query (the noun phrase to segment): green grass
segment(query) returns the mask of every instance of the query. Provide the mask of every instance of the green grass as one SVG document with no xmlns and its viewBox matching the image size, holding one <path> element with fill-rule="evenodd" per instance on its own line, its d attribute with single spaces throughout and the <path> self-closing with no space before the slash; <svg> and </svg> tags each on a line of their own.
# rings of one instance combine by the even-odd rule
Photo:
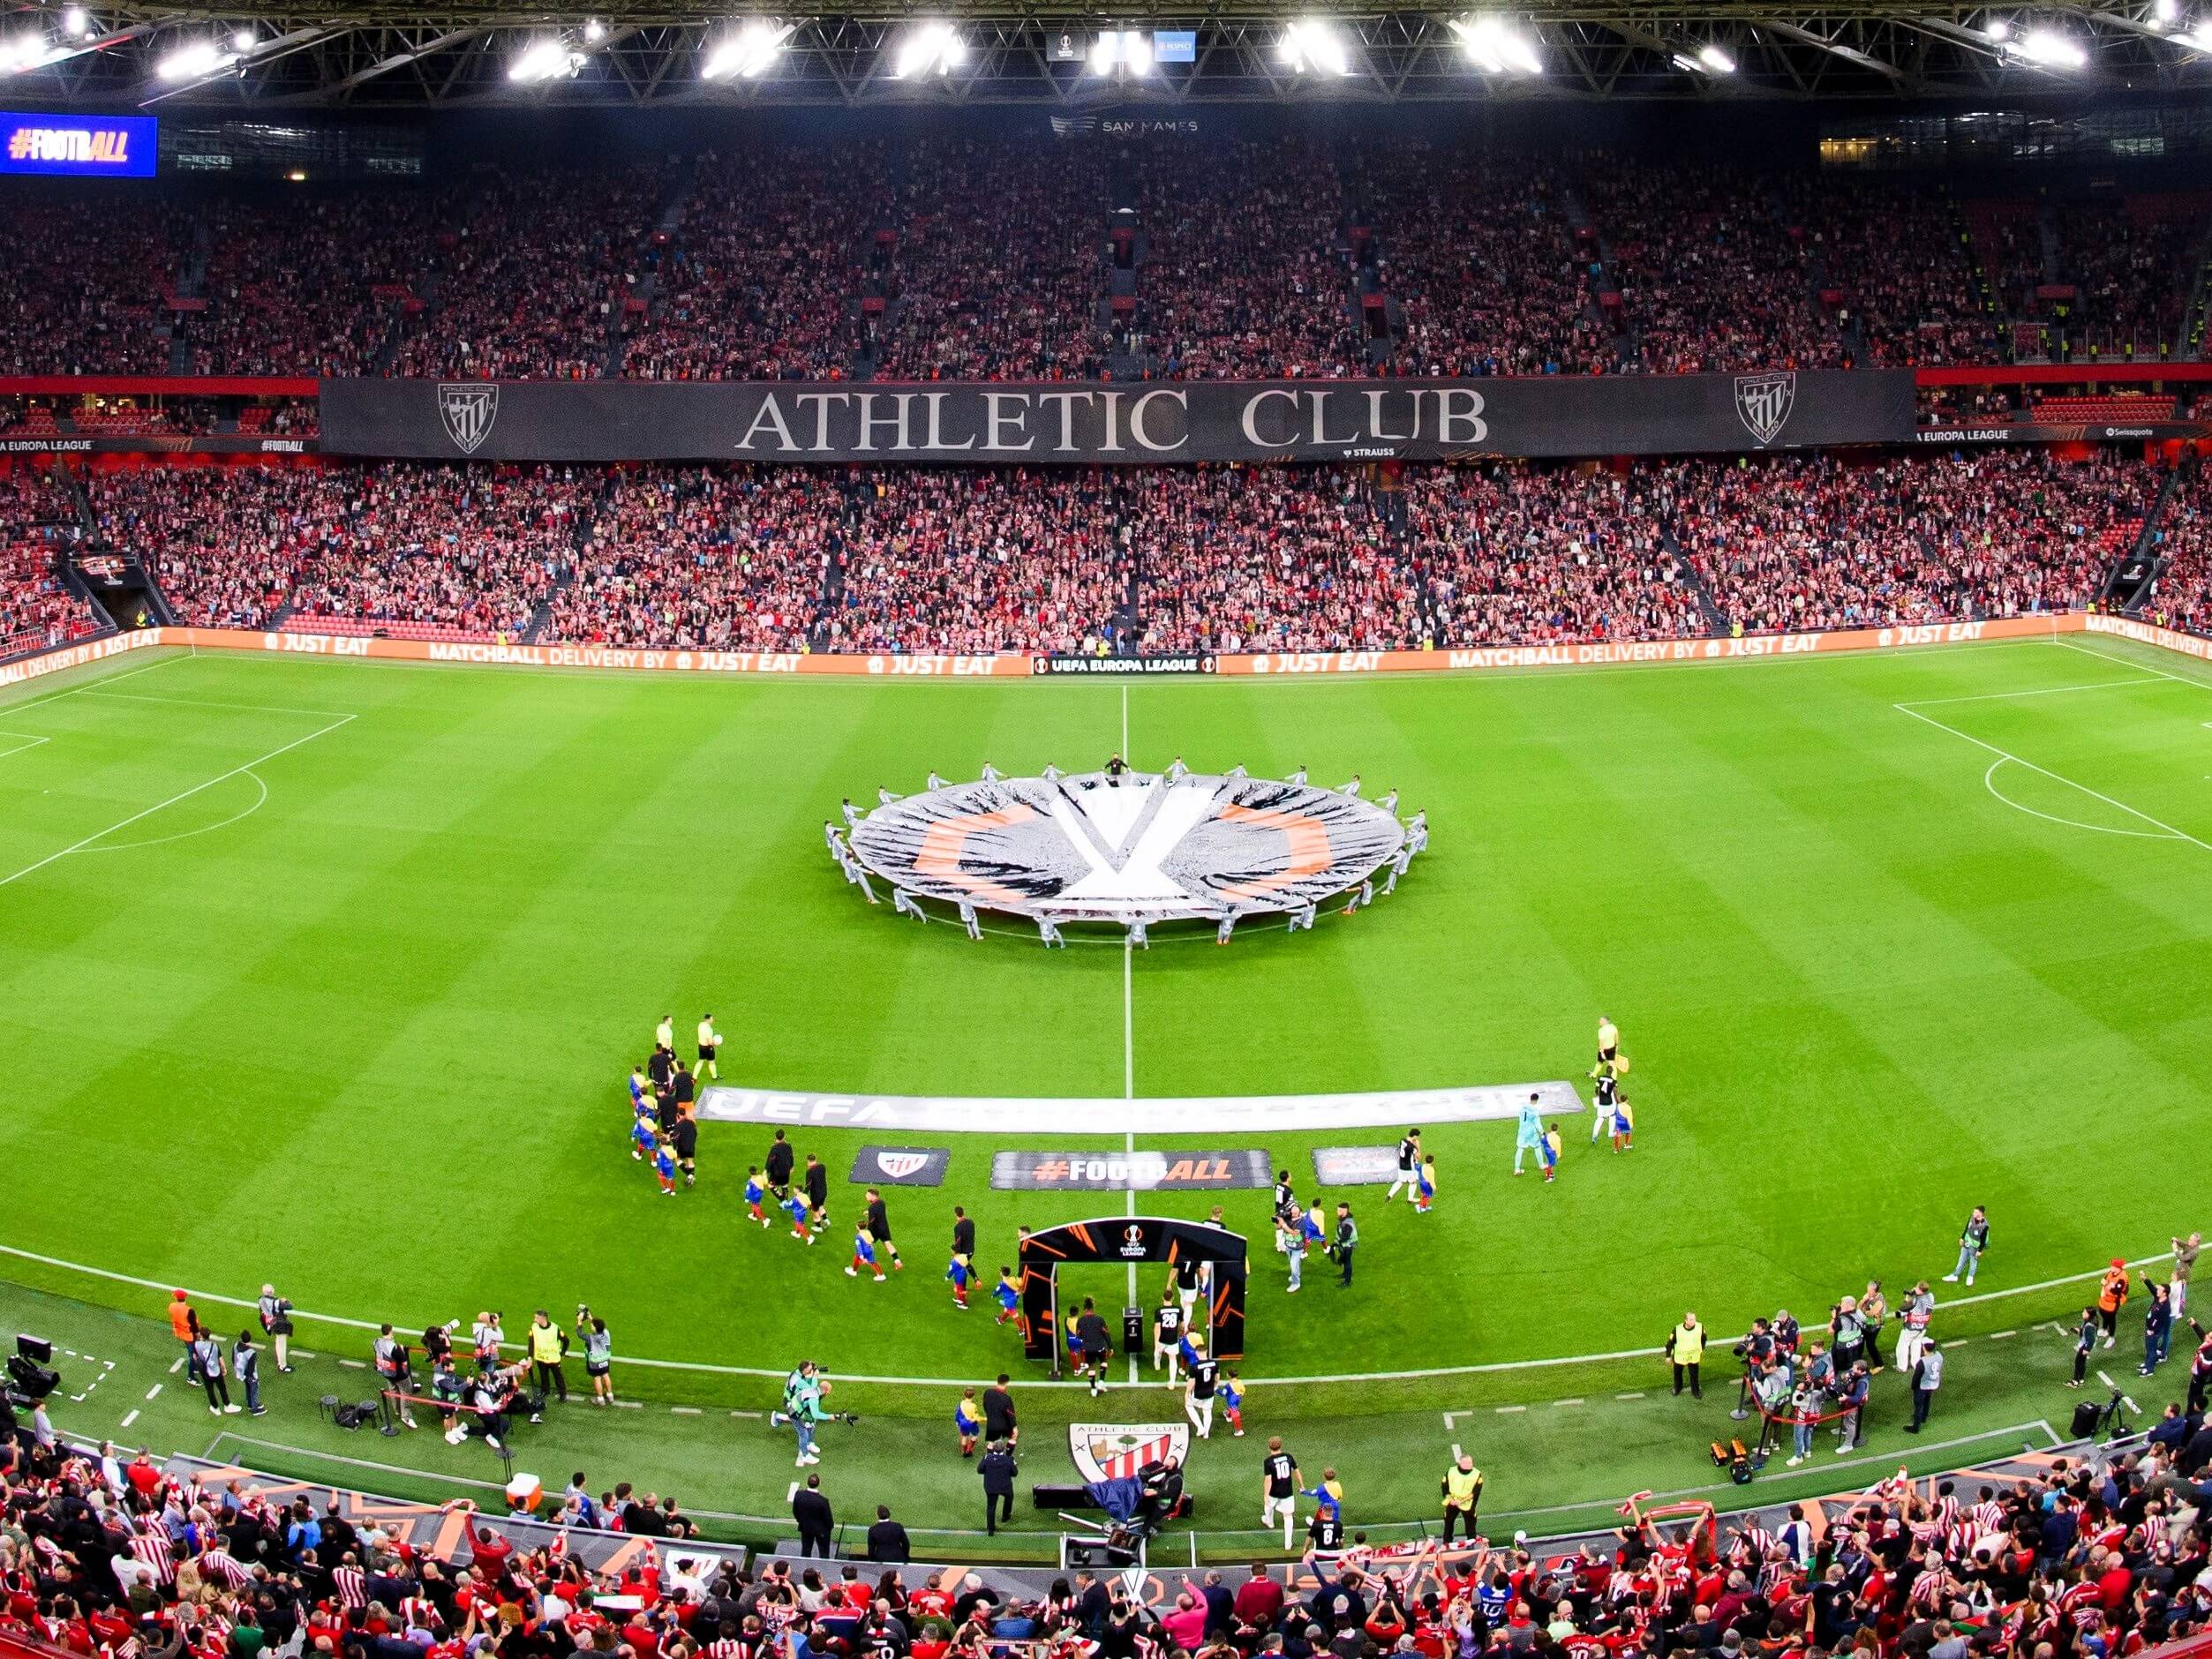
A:
<svg viewBox="0 0 2212 1659">
<path fill-rule="evenodd" d="M 803 1352 L 844 1372 L 958 1378 L 1023 1369 L 1012 1335 L 949 1309 L 939 1276 L 952 1203 L 978 1216 L 987 1265 L 1010 1256 L 1012 1226 L 1119 1210 L 1110 1193 L 1051 1205 L 987 1189 L 991 1142 L 955 1137 L 946 1188 L 891 1195 L 910 1272 L 883 1287 L 843 1278 L 844 1234 L 811 1251 L 741 1223 L 737 1186 L 764 1134 L 706 1125 L 699 1190 L 667 1203 L 626 1154 L 623 1080 L 663 1010 L 718 1014 L 726 1081 L 899 1092 L 1118 1096 L 1124 1083 L 1122 953 L 917 928 L 862 906 L 823 856 L 818 827 L 839 798 L 977 768 L 1094 764 L 1127 732 L 1138 761 L 1363 775 L 1430 814 L 1434 845 L 1390 901 L 1299 937 L 1246 933 L 1228 950 L 1166 942 L 1132 963 L 1131 1021 L 1138 1093 L 1299 1092 L 1579 1077 L 1599 1010 L 1621 1025 L 1640 1128 L 1632 1156 L 1589 1152 L 1574 1122 L 1560 1182 L 1510 1180 L 1510 1124 L 1438 1128 L 1440 1213 L 1364 1203 L 1360 1286 L 1283 1297 L 1260 1253 L 1245 1371 L 1278 1423 L 1644 1388 L 1652 1372 L 1593 1366 L 1358 1388 L 1265 1389 L 1264 1378 L 1491 1364 L 1651 1346 L 1690 1302 L 1719 1331 L 1783 1302 L 1810 1317 L 1867 1280 L 1939 1275 L 1969 1205 L 1990 1205 L 1997 1238 L 1978 1289 L 2004 1291 L 2163 1249 L 2212 1166 L 2197 1120 L 2212 1060 L 2202 961 L 2212 916 L 2212 687 L 2155 651 L 2098 641 L 1621 671 L 1366 680 L 937 683 L 737 681 L 365 664 L 291 657 L 138 657 L 0 701 L 0 733 L 51 739 L 0 757 L 0 1137 L 11 1168 L 56 1173 L 0 1226 L 0 1244 L 240 1296 L 273 1278 L 305 1309 L 402 1323 L 591 1302 L 628 1355 L 779 1370 Z M 1945 1332 L 1986 1332 L 2065 1310 L 2066 1288 L 1945 1315 Z M 9 1276 L 150 1313 L 157 1295 L 14 1261 Z M 767 1383 L 631 1372 L 665 1397 L 756 1403 Z M 1265 1137 L 1305 1185 L 1312 1145 L 1395 1138 L 1384 1130 Z M 877 1389 L 869 1409 L 940 1418 L 940 1392 Z M 843 1197 L 854 1135 L 806 1131 Z M 1264 1236 L 1265 1193 L 1230 1196 L 1230 1224 Z M 197 788 L 123 830 L 6 881 L 125 818 Z M 1199 1215 L 1210 1197 L 1147 1200 Z"/>
</svg>

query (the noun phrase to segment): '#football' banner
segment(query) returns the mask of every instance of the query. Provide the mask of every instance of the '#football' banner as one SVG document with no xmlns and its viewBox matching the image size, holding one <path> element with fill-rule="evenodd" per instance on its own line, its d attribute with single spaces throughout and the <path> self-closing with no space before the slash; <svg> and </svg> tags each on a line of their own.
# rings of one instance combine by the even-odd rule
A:
<svg viewBox="0 0 2212 1659">
<path fill-rule="evenodd" d="M 991 1185 L 994 1190 L 1164 1190 L 1265 1189 L 1272 1185 L 1272 1168 L 1267 1152 L 1256 1150 L 1223 1152 L 1147 1152 L 1094 1153 L 999 1152 L 993 1156 Z"/>
<path fill-rule="evenodd" d="M 343 379 L 320 381 L 321 448 L 324 454 L 529 462 L 743 461 L 774 463 L 878 462 L 1153 464 L 1206 462 L 1423 460 L 1482 454 L 1561 457 L 1737 451 L 1915 440 L 1914 376 L 1910 371 L 1784 371 L 1742 375 L 1516 377 L 1446 380 L 1305 380 L 1112 385 L 1073 382 L 956 385 L 600 381 L 515 382 Z"/>
</svg>

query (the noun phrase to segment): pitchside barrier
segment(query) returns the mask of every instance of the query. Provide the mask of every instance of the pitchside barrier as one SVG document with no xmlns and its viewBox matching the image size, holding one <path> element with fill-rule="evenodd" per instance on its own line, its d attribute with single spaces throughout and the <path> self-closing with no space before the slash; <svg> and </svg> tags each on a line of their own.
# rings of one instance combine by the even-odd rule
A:
<svg viewBox="0 0 2212 1659">
<path fill-rule="evenodd" d="M 1348 651 L 1141 657 L 1075 657 L 1031 655 L 870 654 L 649 649 L 573 645 L 418 641 L 365 636 L 165 627 L 111 634 L 0 664 L 0 688 L 140 649 L 161 647 L 419 663 L 734 675 L 1021 679 L 1042 675 L 1359 675 L 1402 672 L 1425 673 L 1746 660 L 2058 636 L 2085 632 L 2109 634 L 2212 661 L 2212 642 L 2131 619 L 2095 612 L 2064 612 L 2008 619 L 1726 638 L 1380 651 Z"/>
</svg>

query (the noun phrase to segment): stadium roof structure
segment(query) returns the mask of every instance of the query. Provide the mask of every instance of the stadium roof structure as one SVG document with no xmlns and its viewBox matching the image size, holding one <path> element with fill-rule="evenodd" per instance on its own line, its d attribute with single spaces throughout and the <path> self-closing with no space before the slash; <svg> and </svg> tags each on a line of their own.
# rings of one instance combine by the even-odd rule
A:
<svg viewBox="0 0 2212 1659">
<path fill-rule="evenodd" d="M 39 1 L 0 26 L 0 62 L 11 101 L 214 109 L 237 113 L 332 108 L 1029 105 L 1080 121 L 1102 109 L 1168 116 L 1198 104 L 1456 102 L 1481 104 L 1603 99 L 1720 103 L 1757 99 L 1923 101 L 1949 111 L 1999 100 L 2182 93 L 2212 86 L 2212 0 L 2113 0 L 2031 8 L 1871 0 L 1826 10 L 1731 0 L 1544 0 L 1508 11 L 1348 9 L 1320 13 L 1296 0 L 1214 0 L 1199 11 L 1140 0 L 1109 15 L 1071 0 L 951 0 L 944 6 L 810 14 L 737 11 L 696 0 L 579 0 L 573 14 L 515 0 L 461 0 L 432 8 L 395 0 L 237 0 L 221 8 Z M 958 49 L 914 73 L 902 46 L 925 18 L 949 26 Z M 749 25 L 761 49 L 733 72 L 709 74 L 715 59 Z M 1298 28 L 1315 30 L 1322 49 L 1296 63 L 1287 38 Z M 1117 63 L 1099 45 L 1106 34 L 1145 42 Z M 517 77 L 517 60 L 535 47 L 538 71 Z"/>
</svg>

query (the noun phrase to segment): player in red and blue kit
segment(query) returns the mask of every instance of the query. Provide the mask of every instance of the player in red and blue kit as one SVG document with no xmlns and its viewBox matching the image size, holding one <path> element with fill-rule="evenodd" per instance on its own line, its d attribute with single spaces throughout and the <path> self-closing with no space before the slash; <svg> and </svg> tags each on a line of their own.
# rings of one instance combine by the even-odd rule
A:
<svg viewBox="0 0 2212 1659">
<path fill-rule="evenodd" d="M 815 1242 L 815 1235 L 808 1225 L 812 1210 L 803 1191 L 794 1190 L 783 1202 L 781 1207 L 792 1220 L 792 1235 L 810 1245 Z"/>
<path fill-rule="evenodd" d="M 642 1161 L 653 1155 L 658 1148 L 658 1132 L 654 1118 L 649 1107 L 635 1117 L 633 1126 L 633 1160 Z"/>
<path fill-rule="evenodd" d="M 763 1208 L 767 1197 L 757 1167 L 749 1167 L 742 1195 L 748 1206 L 748 1217 L 765 1228 L 772 1224 Z"/>
<path fill-rule="evenodd" d="M 665 1141 L 658 1141 L 655 1146 L 653 1167 L 659 1180 L 664 1196 L 674 1196 L 677 1163 L 670 1145 Z"/>
<path fill-rule="evenodd" d="M 1217 1400 L 1236 1437 L 1240 1438 L 1245 1433 L 1241 1415 L 1242 1386 L 1235 1370 L 1225 1371 L 1216 1386 Z"/>
<path fill-rule="evenodd" d="M 965 1458 L 973 1456 L 980 1438 L 981 1423 L 976 1413 L 975 1389 L 968 1387 L 956 1406 L 954 1421 L 960 1440 L 960 1455 Z"/>
<path fill-rule="evenodd" d="M 869 1269 L 877 1282 L 884 1282 L 886 1277 L 878 1265 L 874 1238 L 863 1225 L 855 1231 L 853 1261 L 845 1270 L 847 1277 L 857 1277 L 863 1265 Z"/>
<path fill-rule="evenodd" d="M 996 1323 L 1001 1325 L 1018 1318 L 1019 1298 L 1019 1289 L 1009 1268 L 1002 1267 L 998 1281 L 994 1290 L 994 1295 L 1001 1310 Z"/>
<path fill-rule="evenodd" d="M 964 1311 L 968 1308 L 967 1289 L 972 1275 L 967 1258 L 956 1252 L 952 1257 L 944 1277 L 952 1282 L 954 1304 Z"/>
</svg>

